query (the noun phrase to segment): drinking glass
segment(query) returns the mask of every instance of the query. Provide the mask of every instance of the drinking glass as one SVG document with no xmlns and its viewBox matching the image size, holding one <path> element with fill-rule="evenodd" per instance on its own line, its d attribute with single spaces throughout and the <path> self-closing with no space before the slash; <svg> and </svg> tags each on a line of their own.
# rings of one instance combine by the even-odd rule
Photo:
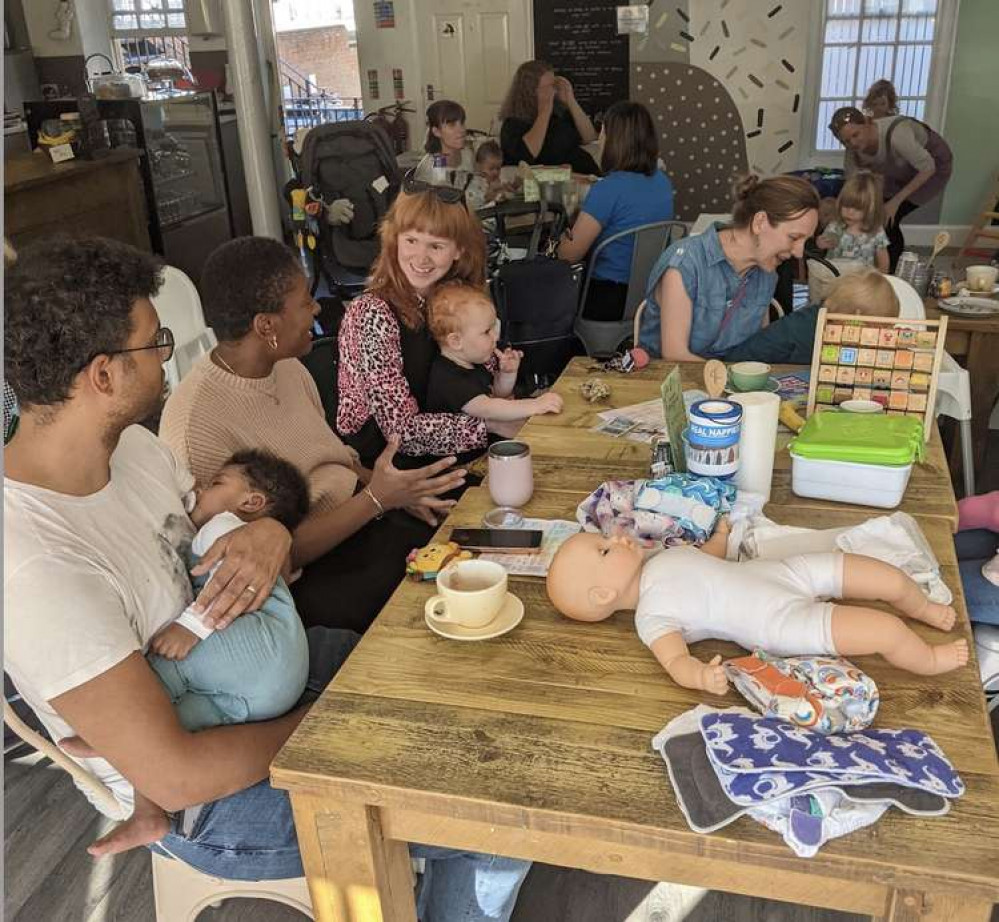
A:
<svg viewBox="0 0 999 922">
<path fill-rule="evenodd" d="M 529 446 L 524 442 L 513 440 L 505 440 L 493 444 L 488 451 L 488 485 L 491 498 L 499 507 L 487 514 L 486 523 L 493 527 L 516 527 L 522 523 L 523 516 L 519 509 L 530 500 L 534 490 L 532 461 Z"/>
</svg>

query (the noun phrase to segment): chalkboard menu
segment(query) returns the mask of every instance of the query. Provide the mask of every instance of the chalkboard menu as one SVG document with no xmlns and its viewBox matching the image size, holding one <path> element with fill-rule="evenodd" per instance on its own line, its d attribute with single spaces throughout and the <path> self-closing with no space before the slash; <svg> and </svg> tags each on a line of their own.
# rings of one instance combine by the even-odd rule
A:
<svg viewBox="0 0 999 922">
<path fill-rule="evenodd" d="M 627 99 L 629 94 L 629 36 L 618 34 L 616 10 L 619 4 L 600 0 L 534 0 L 535 56 L 552 64 L 558 73 L 567 77 L 572 83 L 576 97 L 584 111 L 592 116 L 601 113 L 615 102 Z"/>
</svg>

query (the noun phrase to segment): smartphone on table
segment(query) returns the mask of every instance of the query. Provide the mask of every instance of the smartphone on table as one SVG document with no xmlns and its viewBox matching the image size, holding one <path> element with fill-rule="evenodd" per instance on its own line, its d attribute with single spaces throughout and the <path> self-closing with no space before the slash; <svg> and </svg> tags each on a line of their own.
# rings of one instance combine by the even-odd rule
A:
<svg viewBox="0 0 999 922">
<path fill-rule="evenodd" d="M 524 554 L 540 552 L 543 534 L 542 530 L 516 529 L 469 528 L 457 527 L 452 530 L 450 539 L 464 549 L 483 552 Z"/>
</svg>

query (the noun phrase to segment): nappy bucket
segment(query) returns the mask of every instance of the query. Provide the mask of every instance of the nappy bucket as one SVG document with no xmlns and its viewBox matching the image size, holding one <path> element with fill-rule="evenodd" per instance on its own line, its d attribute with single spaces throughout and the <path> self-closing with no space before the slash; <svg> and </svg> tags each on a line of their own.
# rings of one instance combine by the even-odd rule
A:
<svg viewBox="0 0 999 922">
<path fill-rule="evenodd" d="M 682 433 L 688 470 L 698 476 L 709 476 L 723 479 L 732 477 L 738 469 L 739 445 L 743 408 L 736 402 L 719 399 L 709 399 L 696 402 L 690 407 L 688 428 Z"/>
</svg>

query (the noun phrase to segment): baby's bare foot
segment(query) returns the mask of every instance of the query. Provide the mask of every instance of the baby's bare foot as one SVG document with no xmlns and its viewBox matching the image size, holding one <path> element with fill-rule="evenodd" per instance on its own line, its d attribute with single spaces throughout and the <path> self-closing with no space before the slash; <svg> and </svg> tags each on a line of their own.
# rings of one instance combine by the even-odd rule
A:
<svg viewBox="0 0 999 922">
<path fill-rule="evenodd" d="M 941 630 L 950 631 L 954 626 L 956 619 L 956 613 L 953 607 L 933 602 L 927 599 L 925 606 L 920 613 L 916 613 L 913 617 Z"/>
<path fill-rule="evenodd" d="M 953 642 L 932 647 L 934 661 L 932 670 L 927 674 L 938 674 L 954 670 L 966 665 L 969 660 L 969 652 L 967 642 L 964 638 Z"/>
</svg>

